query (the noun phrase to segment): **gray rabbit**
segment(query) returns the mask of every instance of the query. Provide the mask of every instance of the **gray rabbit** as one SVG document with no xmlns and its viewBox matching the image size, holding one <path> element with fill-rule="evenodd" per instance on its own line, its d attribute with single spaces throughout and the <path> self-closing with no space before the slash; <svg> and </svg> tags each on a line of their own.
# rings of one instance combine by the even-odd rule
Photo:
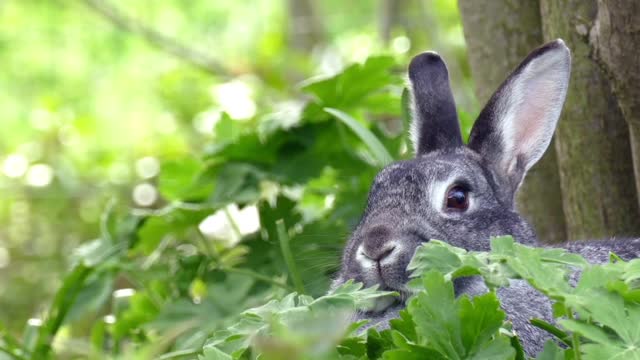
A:
<svg viewBox="0 0 640 360">
<path fill-rule="evenodd" d="M 549 145 L 564 102 L 570 75 L 571 63 L 570 52 L 562 40 L 555 40 L 540 47 L 527 56 L 492 96 L 474 124 L 468 145 L 463 144 L 454 101 L 450 87 L 446 65 L 437 53 L 427 52 L 416 56 L 410 63 L 408 72 L 412 94 L 414 117 L 410 132 L 417 156 L 410 160 L 393 163 L 380 171 L 373 182 L 364 214 L 343 251 L 342 267 L 334 286 L 352 278 L 369 286 L 379 284 L 382 289 L 398 291 L 403 301 L 410 295 L 405 285 L 408 280 L 407 266 L 417 247 L 430 239 L 438 239 L 468 250 L 482 251 L 489 250 L 489 237 L 508 234 L 523 244 L 537 245 L 536 233 L 515 209 L 515 195 L 528 170 L 539 160 Z M 550 335 L 528 323 L 531 318 L 553 319 L 550 301 L 523 281 L 513 281 L 511 286 L 499 290 L 498 294 L 505 310 L 529 355 L 538 353 Z M 625 259 L 636 258 L 640 252 L 640 238 L 622 241 L 572 242 L 560 246 L 581 254 L 594 263 L 606 262 L 611 251 Z M 374 312 L 358 315 L 383 328 L 403 307 L 402 303 L 380 302 Z M 480 278 L 460 278 L 454 283 L 456 294 L 478 294 L 487 290 Z"/>
</svg>

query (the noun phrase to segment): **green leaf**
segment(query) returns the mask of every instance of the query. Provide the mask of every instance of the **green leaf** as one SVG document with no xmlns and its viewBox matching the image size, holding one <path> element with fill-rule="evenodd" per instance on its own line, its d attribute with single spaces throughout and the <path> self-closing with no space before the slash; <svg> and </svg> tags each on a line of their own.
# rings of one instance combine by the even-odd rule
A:
<svg viewBox="0 0 640 360">
<path fill-rule="evenodd" d="M 362 289 L 362 284 L 349 282 L 340 286 L 330 293 L 315 299 L 294 293 L 287 295 L 281 300 L 273 300 L 262 306 L 250 309 L 243 312 L 239 321 L 226 330 L 215 332 L 214 337 L 208 340 L 207 346 L 214 346 L 228 354 L 245 349 L 251 346 L 259 351 L 277 351 L 268 356 L 277 356 L 279 349 L 287 349 L 305 354 L 312 348 L 320 354 L 324 354 L 335 349 L 345 335 L 353 332 L 356 329 L 347 322 L 351 314 L 358 308 L 372 299 L 393 294 L 388 292 L 378 292 L 374 288 Z"/>
<path fill-rule="evenodd" d="M 160 192 L 165 199 L 172 201 L 178 201 L 183 200 L 188 201 L 192 201 L 204 198 L 214 190 L 215 183 L 206 178 L 200 178 L 205 169 L 203 163 L 195 158 L 186 157 L 179 160 L 169 161 L 162 164 L 161 171 L 158 180 L 158 187 Z"/>
<path fill-rule="evenodd" d="M 498 332 L 505 318 L 505 313 L 501 311 L 498 299 L 494 293 L 488 293 L 473 298 L 473 301 L 464 296 L 459 299 L 459 312 L 462 325 L 462 331 L 461 336 L 464 348 L 470 353 L 475 353 L 479 351 L 483 343 L 490 342 L 491 338 Z"/>
<path fill-rule="evenodd" d="M 400 77 L 392 75 L 391 69 L 395 62 L 392 57 L 384 56 L 371 56 L 362 64 L 353 64 L 345 68 L 343 71 L 332 77 L 315 81 L 307 81 L 301 89 L 314 95 L 321 106 L 325 107 L 348 108 L 360 105 L 368 96 L 381 90 L 385 87 L 391 84 L 397 84 L 401 81 Z"/>
<path fill-rule="evenodd" d="M 240 163 L 227 163 L 215 169 L 211 169 L 212 173 L 215 174 L 215 181 L 216 185 L 215 190 L 209 198 L 210 203 L 217 206 L 233 202 L 240 203 L 249 203 L 257 201 L 260 197 L 260 182 L 264 177 L 264 173 L 253 165 Z"/>
<path fill-rule="evenodd" d="M 536 360 L 565 360 L 565 351 L 560 348 L 557 344 L 550 340 L 548 340 L 545 344 L 542 352 L 537 355 Z"/>
<path fill-rule="evenodd" d="M 366 355 L 366 340 L 360 337 L 353 337 L 342 340 L 337 347 L 338 353 L 341 355 L 350 355 L 358 357 L 362 357 Z"/>
<path fill-rule="evenodd" d="M 510 269 L 504 266 L 500 261 L 492 262 L 486 253 L 468 252 L 464 249 L 456 248 L 446 243 L 436 240 L 433 240 L 418 247 L 407 269 L 412 272 L 412 277 L 419 277 L 432 270 L 436 270 L 444 274 L 446 280 L 475 275 L 482 275 L 488 287 L 493 288 L 501 286 L 505 286 L 509 284 L 508 279 L 513 273 Z"/>
<path fill-rule="evenodd" d="M 191 283 L 189 289 L 189 293 L 191 297 L 193 302 L 200 303 L 207 294 L 207 284 L 203 280 L 199 278 L 195 278 Z"/>
<path fill-rule="evenodd" d="M 157 307 L 146 293 L 142 292 L 136 292 L 129 300 L 129 306 L 125 310 L 118 314 L 116 314 L 116 322 L 113 326 L 112 334 L 115 340 L 119 340 L 132 333 L 134 333 L 140 329 L 142 325 L 148 323 L 156 317 L 159 311 Z"/>
<path fill-rule="evenodd" d="M 349 115 L 337 109 L 329 108 L 324 108 L 324 111 L 332 115 L 349 127 L 365 144 L 375 159 L 378 166 L 382 167 L 388 165 L 394 160 L 382 143 L 376 138 L 374 134 L 355 119 Z"/>
<path fill-rule="evenodd" d="M 636 345 L 632 346 L 622 346 L 606 343 L 608 344 L 586 344 L 581 346 L 582 352 L 582 359 L 587 360 L 600 360 L 604 359 L 611 360 L 640 360 L 640 351 Z"/>
<path fill-rule="evenodd" d="M 411 107 L 411 95 L 409 89 L 405 87 L 401 94 L 401 114 L 403 125 L 404 130 L 407 131 L 410 127 L 413 117 Z"/>
<path fill-rule="evenodd" d="M 94 269 L 93 267 L 88 267 L 83 264 L 78 264 L 65 278 L 61 287 L 57 292 L 43 324 L 39 330 L 33 353 L 34 358 L 41 359 L 45 359 L 50 358 L 52 348 L 51 345 L 67 314 L 70 310 L 78 295 L 82 291 L 86 278 L 91 274 Z"/>
<path fill-rule="evenodd" d="M 220 118 L 217 122 L 214 129 L 214 133 L 217 141 L 223 143 L 232 143 L 236 141 L 240 137 L 241 127 L 240 122 L 232 119 L 227 113 L 222 113 Z"/>
<path fill-rule="evenodd" d="M 207 347 L 203 348 L 203 355 L 199 355 L 198 358 L 200 360 L 233 360 L 233 357 L 229 355 L 214 347 Z"/>
<path fill-rule="evenodd" d="M 155 251 L 163 240 L 169 236 L 175 236 L 173 237 L 183 236 L 191 231 L 195 230 L 202 220 L 214 212 L 216 208 L 203 207 L 194 210 L 185 208 L 169 207 L 161 214 L 148 217 L 137 231 L 138 240 L 133 249 L 133 253 L 140 253 L 148 255 Z"/>
<path fill-rule="evenodd" d="M 492 237 L 490 240 L 491 246 L 491 250 L 493 254 L 506 255 L 513 255 L 515 250 L 515 243 L 514 239 L 510 236 L 501 236 L 497 237 Z"/>
<path fill-rule="evenodd" d="M 590 324 L 573 320 L 563 319 L 558 322 L 569 331 L 576 332 L 580 334 L 586 338 L 596 342 L 605 344 L 613 341 L 614 339 L 609 335 L 601 328 L 595 325 Z"/>
<path fill-rule="evenodd" d="M 573 296 L 568 295 L 566 301 L 568 306 L 576 309 L 582 319 L 590 319 L 607 327 L 613 330 L 615 334 L 619 337 L 618 340 L 624 343 L 626 347 L 633 347 L 640 343 L 640 330 L 637 325 L 640 323 L 640 305 L 633 303 L 625 303 L 623 298 L 617 294 L 608 292 L 601 289 L 595 289 L 587 293 Z M 591 340 L 605 344 L 605 342 L 603 338 L 594 338 Z M 580 333 L 584 336 L 595 336 L 593 333 L 586 334 Z"/>
<path fill-rule="evenodd" d="M 366 352 L 367 356 L 371 359 L 375 359 L 380 358 L 385 351 L 393 347 L 393 342 L 390 331 L 386 331 L 378 332 L 375 328 L 371 328 L 367 331 Z"/>
<path fill-rule="evenodd" d="M 405 338 L 409 341 L 413 343 L 418 343 L 418 339 L 416 331 L 416 326 L 412 318 L 407 309 L 404 309 L 399 312 L 399 318 L 390 320 L 390 325 L 391 329 L 395 330 Z M 396 343 L 397 347 L 400 345 Z"/>
<path fill-rule="evenodd" d="M 430 241 L 419 247 L 406 269 L 412 272 L 412 277 L 418 277 L 432 270 L 436 270 L 444 274 L 446 278 L 451 279 L 453 273 L 462 266 L 462 261 L 461 256 L 466 255 L 466 251 L 448 246 L 446 243 L 439 241 Z"/>
<path fill-rule="evenodd" d="M 114 278 L 112 272 L 103 271 L 101 272 L 95 272 L 87 278 L 83 287 L 77 296 L 65 320 L 66 322 L 75 320 L 85 315 L 89 312 L 93 312 L 98 310 L 102 306 L 109 300 L 112 293 Z"/>
<path fill-rule="evenodd" d="M 466 297 L 455 299 L 454 295 L 453 284 L 446 281 L 441 273 L 432 270 L 422 277 L 425 291 L 419 294 L 410 301 L 407 308 L 415 323 L 420 345 L 424 345 L 440 353 L 443 357 L 452 359 L 475 358 L 510 359 L 516 354 L 510 343 L 509 338 L 499 333 L 505 314 L 500 310 L 498 301 L 494 293 L 482 295 L 470 300 Z"/>
<path fill-rule="evenodd" d="M 436 360 L 444 360 L 448 359 L 444 357 L 439 353 L 434 351 L 423 347 L 415 347 L 411 350 L 401 349 L 397 349 L 389 350 L 383 353 L 382 359 L 387 360 L 421 360 L 425 359 Z"/>
</svg>

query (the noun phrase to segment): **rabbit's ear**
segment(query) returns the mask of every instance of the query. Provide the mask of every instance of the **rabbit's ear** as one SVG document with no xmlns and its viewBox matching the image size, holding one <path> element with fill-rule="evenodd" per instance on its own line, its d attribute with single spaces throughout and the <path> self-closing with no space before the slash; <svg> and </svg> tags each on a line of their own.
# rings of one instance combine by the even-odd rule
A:
<svg viewBox="0 0 640 360">
<path fill-rule="evenodd" d="M 450 88 L 447 67 L 439 55 L 433 52 L 425 52 L 414 57 L 409 66 L 409 77 L 413 99 L 413 120 L 411 126 L 411 137 L 417 156 L 435 150 L 450 147 L 457 147 L 463 144 L 453 96 Z"/>
<path fill-rule="evenodd" d="M 525 174 L 541 157 L 549 145 L 564 103 L 569 80 L 571 64 L 570 52 L 562 40 L 558 39 L 535 50 L 524 60 L 504 82 L 489 101 L 476 120 L 469 139 L 469 147 L 482 155 L 486 161 L 493 163 L 515 190 L 519 185 Z"/>
</svg>

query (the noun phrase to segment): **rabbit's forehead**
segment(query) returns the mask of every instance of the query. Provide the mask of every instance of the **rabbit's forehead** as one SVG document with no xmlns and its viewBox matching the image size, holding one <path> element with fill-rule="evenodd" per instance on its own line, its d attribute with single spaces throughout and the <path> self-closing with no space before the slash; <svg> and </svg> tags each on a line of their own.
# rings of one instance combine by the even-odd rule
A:
<svg viewBox="0 0 640 360">
<path fill-rule="evenodd" d="M 485 176 L 486 172 L 483 168 L 479 158 L 461 151 L 454 151 L 446 153 L 427 154 L 411 160 L 391 164 L 381 171 L 376 178 L 370 191 L 369 204 L 371 210 L 380 207 L 386 208 L 399 206 L 411 208 L 418 207 L 425 210 L 430 208 L 435 209 L 440 208 L 448 189 L 455 184 L 465 184 L 472 189 L 478 198 L 483 198 L 485 203 L 493 193 L 490 185 Z"/>
<path fill-rule="evenodd" d="M 429 183 L 462 180 L 470 182 L 482 181 L 484 173 L 481 160 L 475 153 L 467 149 L 463 148 L 448 152 L 440 152 L 427 154 L 411 160 L 395 163 L 388 166 L 379 173 L 376 179 L 376 183 L 389 183 L 396 184 L 401 180 L 412 179 L 416 182 L 425 182 Z"/>
</svg>

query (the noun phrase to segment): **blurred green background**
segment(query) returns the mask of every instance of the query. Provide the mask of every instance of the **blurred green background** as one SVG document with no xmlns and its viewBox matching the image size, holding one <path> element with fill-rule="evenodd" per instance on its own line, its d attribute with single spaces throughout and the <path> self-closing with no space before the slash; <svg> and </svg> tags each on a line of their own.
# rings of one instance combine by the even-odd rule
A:
<svg viewBox="0 0 640 360">
<path fill-rule="evenodd" d="M 477 111 L 458 11 L 454 1 L 412 1 L 262 0 L 258 1 L 46 0 L 0 0 L 0 125 L 0 323 L 19 337 L 46 312 L 68 269 L 79 258 L 102 246 L 112 222 L 122 225 L 133 216 L 146 219 L 135 225 L 134 238 L 116 264 L 100 270 L 88 284 L 95 290 L 69 323 L 67 339 L 80 338 L 96 319 L 113 311 L 112 291 L 122 288 L 157 289 L 158 314 L 183 297 L 196 305 L 232 274 L 208 263 L 229 253 L 225 268 L 252 269 L 275 281 L 296 282 L 278 262 L 281 255 L 273 236 L 275 220 L 284 219 L 303 286 L 311 294 L 322 294 L 339 263 L 340 249 L 364 206 L 367 189 L 381 163 L 372 148 L 355 135 L 350 126 L 323 111 L 324 107 L 337 108 L 374 133 L 394 159 L 406 157 L 411 150 L 404 134 L 406 122 L 401 103 L 406 66 L 411 56 L 425 50 L 437 50 L 447 60 L 465 132 Z M 257 303 L 276 293 L 272 288 L 248 287 L 234 306 Z M 153 288 L 160 282 L 187 284 L 171 291 Z M 262 280 L 235 270 L 235 276 Z M 189 261 L 198 262 L 192 273 Z"/>
</svg>

